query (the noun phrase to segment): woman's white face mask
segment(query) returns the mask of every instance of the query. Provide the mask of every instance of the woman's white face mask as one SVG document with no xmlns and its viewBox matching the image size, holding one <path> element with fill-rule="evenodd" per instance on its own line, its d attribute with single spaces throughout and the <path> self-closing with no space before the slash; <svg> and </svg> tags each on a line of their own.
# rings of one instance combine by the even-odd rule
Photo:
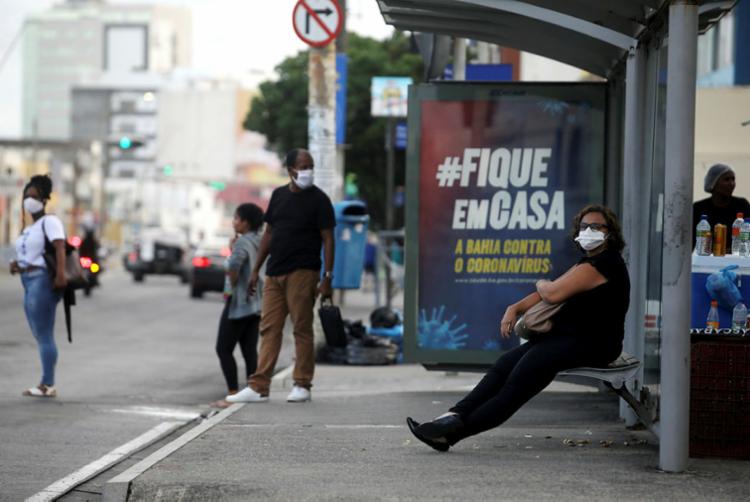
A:
<svg viewBox="0 0 750 502">
<path fill-rule="evenodd" d="M 594 230 L 591 228 L 587 228 L 584 230 L 580 231 L 575 240 L 585 251 L 590 251 L 602 245 L 606 239 L 606 234 L 601 231 Z"/>
<path fill-rule="evenodd" d="M 36 214 L 40 212 L 44 209 L 44 204 L 40 201 L 31 197 L 26 197 L 23 201 L 23 207 L 28 213 L 32 215 Z"/>
</svg>

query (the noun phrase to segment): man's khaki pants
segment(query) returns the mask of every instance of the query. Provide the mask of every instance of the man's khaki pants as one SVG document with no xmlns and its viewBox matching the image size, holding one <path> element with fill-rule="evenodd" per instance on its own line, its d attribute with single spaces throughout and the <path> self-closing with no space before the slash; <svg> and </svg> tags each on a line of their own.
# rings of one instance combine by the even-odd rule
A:
<svg viewBox="0 0 750 502">
<path fill-rule="evenodd" d="M 275 366 L 280 352 L 284 325 L 287 315 L 292 319 L 295 344 L 295 362 L 293 374 L 294 385 L 311 389 L 314 372 L 314 349 L 313 316 L 319 278 L 319 271 L 299 269 L 286 275 L 280 276 L 266 277 L 264 288 L 260 330 L 261 341 L 260 345 L 257 370 L 250 378 L 248 384 L 252 389 L 264 396 L 268 395 Z"/>
</svg>

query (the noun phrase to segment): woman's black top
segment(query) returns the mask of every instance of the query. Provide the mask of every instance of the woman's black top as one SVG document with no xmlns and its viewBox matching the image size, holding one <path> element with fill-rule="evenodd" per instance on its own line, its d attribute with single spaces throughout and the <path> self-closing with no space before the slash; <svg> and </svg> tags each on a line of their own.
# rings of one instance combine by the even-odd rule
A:
<svg viewBox="0 0 750 502">
<path fill-rule="evenodd" d="M 607 249 L 597 255 L 583 257 L 577 264 L 590 263 L 603 276 L 607 279 L 607 282 L 590 290 L 578 294 L 568 299 L 560 310 L 553 318 L 553 330 L 577 336 L 590 338 L 592 344 L 609 353 L 616 353 L 615 357 L 621 352 L 624 333 L 625 316 L 629 306 L 630 284 L 628 272 L 624 261 L 619 252 Z"/>
</svg>

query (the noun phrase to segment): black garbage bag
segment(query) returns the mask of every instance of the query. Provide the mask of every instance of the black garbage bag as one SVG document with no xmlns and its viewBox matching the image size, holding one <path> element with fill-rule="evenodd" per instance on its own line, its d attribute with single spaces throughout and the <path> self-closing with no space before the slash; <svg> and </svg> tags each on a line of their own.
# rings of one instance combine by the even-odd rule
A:
<svg viewBox="0 0 750 502">
<path fill-rule="evenodd" d="M 346 346 L 333 346 L 329 344 L 320 347 L 316 355 L 316 361 L 332 364 L 373 365 L 384 365 L 397 363 L 398 346 L 388 338 L 369 334 L 361 321 L 354 321 L 344 320 L 343 324 L 347 337 Z"/>
<path fill-rule="evenodd" d="M 367 335 L 367 329 L 363 324 L 361 320 L 353 321 L 346 319 L 342 322 L 344 323 L 344 328 L 348 338 L 355 338 L 359 339 Z"/>
<path fill-rule="evenodd" d="M 386 339 L 379 337 L 368 336 L 360 340 L 354 339 L 347 347 L 347 364 L 354 365 L 384 365 L 393 364 L 397 361 L 398 347 Z"/>
<path fill-rule="evenodd" d="M 386 307 L 379 307 L 370 313 L 370 325 L 374 328 L 380 327 L 391 328 L 401 323 L 401 319 L 398 313 L 393 309 Z"/>
</svg>

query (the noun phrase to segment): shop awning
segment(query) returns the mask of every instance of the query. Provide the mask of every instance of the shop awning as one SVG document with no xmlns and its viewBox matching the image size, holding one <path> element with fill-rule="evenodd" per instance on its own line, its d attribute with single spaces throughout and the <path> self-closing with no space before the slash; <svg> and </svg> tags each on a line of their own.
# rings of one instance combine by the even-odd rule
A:
<svg viewBox="0 0 750 502">
<path fill-rule="evenodd" d="M 485 41 L 530 52 L 578 67 L 596 75 L 607 77 L 639 39 L 663 19 L 670 0 L 396 0 L 377 0 L 385 22 L 400 30 L 433 33 Z M 700 1 L 700 30 L 704 31 L 720 19 L 722 15 L 733 7 L 737 0 L 725 1 Z"/>
</svg>

